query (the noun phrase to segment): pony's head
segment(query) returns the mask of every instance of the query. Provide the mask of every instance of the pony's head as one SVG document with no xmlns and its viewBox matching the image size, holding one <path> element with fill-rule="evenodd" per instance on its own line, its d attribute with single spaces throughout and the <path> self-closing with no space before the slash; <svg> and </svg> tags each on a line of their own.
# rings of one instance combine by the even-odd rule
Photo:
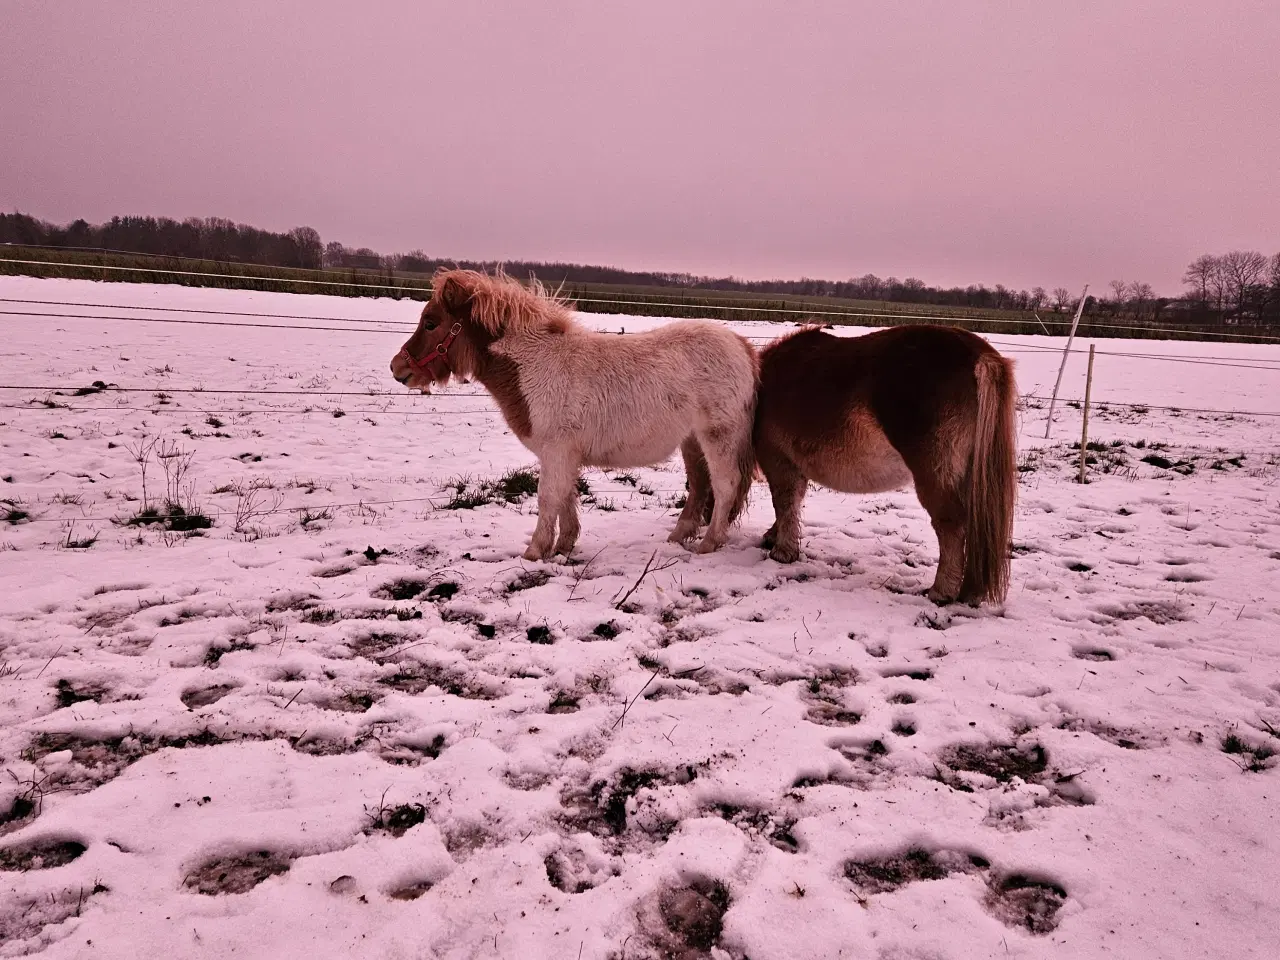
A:
<svg viewBox="0 0 1280 960">
<path fill-rule="evenodd" d="M 423 309 L 417 329 L 391 361 L 391 372 L 397 381 L 427 393 L 433 384 L 446 384 L 452 375 L 464 380 L 483 376 L 489 360 L 489 345 L 507 335 L 535 330 L 562 330 L 569 321 L 569 311 L 561 301 L 547 296 L 539 283 L 526 287 L 499 272 L 495 277 L 471 270 L 441 270 L 434 275 L 432 297 Z"/>
<path fill-rule="evenodd" d="M 461 379 L 468 379 L 474 370 L 474 351 L 467 333 L 471 325 L 471 303 L 476 282 L 486 278 L 471 271 L 438 271 L 434 279 L 432 296 L 423 309 L 416 330 L 391 360 L 391 371 L 395 380 L 426 393 L 433 384 L 446 384 L 454 374 Z"/>
</svg>

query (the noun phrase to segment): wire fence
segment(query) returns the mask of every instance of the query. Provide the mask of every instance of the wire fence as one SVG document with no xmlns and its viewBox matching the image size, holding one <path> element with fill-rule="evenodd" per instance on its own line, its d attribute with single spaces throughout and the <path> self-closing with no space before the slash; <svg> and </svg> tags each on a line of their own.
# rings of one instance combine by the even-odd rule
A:
<svg viewBox="0 0 1280 960">
<path fill-rule="evenodd" d="M 183 308 L 132 304 L 108 304 L 22 298 L 0 298 L 0 303 L 245 317 L 267 320 L 311 320 L 329 323 L 339 322 L 361 326 L 332 327 L 303 324 L 69 313 L 22 310 L 0 310 L 0 315 L 44 318 L 143 322 L 285 330 L 307 330 L 342 333 L 404 333 L 413 325 L 387 327 L 388 321 L 318 315 Z M 246 396 L 314 396 L 320 400 L 339 397 L 386 398 L 387 402 L 421 399 L 415 394 L 375 390 L 243 388 L 161 385 L 142 387 L 98 383 L 77 389 L 63 385 L 0 384 L 0 390 L 76 396 L 149 393 L 154 395 L 187 394 Z M 5 409 L 63 410 L 78 412 L 143 412 L 147 413 L 249 415 L 258 413 L 341 416 L 351 414 L 432 416 L 499 415 L 497 408 L 437 410 L 408 410 L 389 407 L 364 407 L 347 410 L 261 406 L 249 407 L 187 408 L 162 402 L 147 406 L 65 404 L 53 402 L 3 405 Z M 1220 355 L 1177 355 L 1098 349 L 1096 354 L 1134 360 L 1161 361 L 1273 372 L 1280 372 L 1280 358 L 1242 358 Z M 1189 407 L 1124 401 L 1101 400 L 1093 402 L 1100 408 L 1122 407 L 1230 416 L 1277 417 L 1280 411 Z M 1059 347 L 987 338 L 1006 353 L 1062 353 Z M 483 398 L 486 394 L 475 392 L 430 394 L 433 400 L 452 401 Z M 753 342 L 766 343 L 773 339 L 768 337 L 746 337 Z M 1079 403 L 1067 398 L 1064 403 Z"/>
<path fill-rule="evenodd" d="M 235 311 L 205 310 L 186 308 L 155 307 L 137 304 L 120 305 L 79 303 L 67 301 L 47 301 L 13 298 L 0 298 L 0 303 L 16 303 L 49 306 L 80 306 L 98 309 L 129 310 L 254 317 L 259 319 L 310 320 L 353 324 L 349 327 L 333 327 L 302 324 L 204 320 L 100 314 L 56 313 L 22 310 L 0 310 L 0 315 L 50 318 L 55 319 L 79 319 L 235 327 L 280 330 L 305 330 L 350 333 L 409 333 L 415 325 L 356 318 Z M 1246 369 L 1280 370 L 1280 358 L 1252 357 L 1247 358 L 1218 355 L 1185 354 L 1177 356 L 1144 352 L 1112 350 L 1096 350 L 1097 355 L 1170 362 L 1224 366 Z M 1006 348 L 1004 352 L 1015 353 L 1063 352 L 1059 347 L 1018 341 L 999 340 L 987 337 L 989 343 Z M 768 343 L 774 338 L 758 336 L 746 336 L 752 343 Z M 1083 348 L 1074 348 L 1071 353 L 1084 352 Z"/>
<path fill-rule="evenodd" d="M 894 321 L 939 322 L 1027 326 L 1033 322 L 1030 318 L 1004 318 L 972 313 L 873 311 L 853 309 L 823 309 L 806 307 L 771 307 L 766 304 L 746 304 L 726 298 L 718 300 L 697 292 L 698 302 L 644 299 L 620 299 L 634 294 L 622 294 L 612 297 L 572 296 L 572 302 L 618 307 L 624 306 L 678 310 L 722 311 L 795 317 L 799 316 Z M 9 258 L 0 258 L 0 264 L 6 264 L 152 275 L 182 276 L 200 279 L 234 279 L 257 282 L 351 288 L 366 290 L 379 288 L 372 276 L 362 283 L 323 279 L 316 280 L 287 277 L 201 271 Z M 1090 329 L 1176 336 L 1214 337 L 1245 342 L 1280 342 L 1280 336 L 1257 333 L 1234 333 L 1196 328 L 1160 327 L 1152 325 L 1106 323 L 1089 318 L 1083 325 Z M 416 286 L 404 284 L 397 278 L 387 289 L 400 293 L 432 293 L 431 284 Z M 1034 322 L 1046 329 L 1051 325 L 1068 328 L 1070 321 L 1038 318 Z M 247 265 L 231 264 L 239 270 Z"/>
</svg>

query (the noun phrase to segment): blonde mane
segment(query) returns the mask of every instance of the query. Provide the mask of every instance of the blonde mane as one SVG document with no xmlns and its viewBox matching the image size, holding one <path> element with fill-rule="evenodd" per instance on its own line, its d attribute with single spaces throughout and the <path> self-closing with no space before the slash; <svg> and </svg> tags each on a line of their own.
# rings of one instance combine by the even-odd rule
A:
<svg viewBox="0 0 1280 960">
<path fill-rule="evenodd" d="M 568 301 L 548 292 L 540 281 L 532 278 L 527 286 L 508 276 L 500 269 L 492 276 L 473 270 L 452 270 L 440 269 L 433 276 L 433 288 L 439 296 L 449 284 L 456 283 L 466 294 L 471 306 L 471 320 L 493 335 L 498 336 L 504 333 L 524 333 L 548 329 L 562 330 L 574 325 Z"/>
</svg>

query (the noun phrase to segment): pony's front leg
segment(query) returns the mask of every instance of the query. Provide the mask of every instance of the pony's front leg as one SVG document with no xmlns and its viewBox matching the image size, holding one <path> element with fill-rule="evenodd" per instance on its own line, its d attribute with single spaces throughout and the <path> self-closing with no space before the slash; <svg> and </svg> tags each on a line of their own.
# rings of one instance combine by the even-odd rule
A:
<svg viewBox="0 0 1280 960">
<path fill-rule="evenodd" d="M 796 464 L 780 452 L 765 444 L 757 447 L 757 456 L 769 486 L 775 513 L 775 521 L 763 539 L 762 545 L 770 551 L 769 556 L 777 562 L 788 563 L 798 561 L 800 554 L 801 525 L 800 520 L 803 501 L 808 481 Z"/>
<path fill-rule="evenodd" d="M 578 498 L 577 477 L 575 477 L 568 494 L 564 499 L 559 515 L 559 533 L 553 552 L 566 557 L 571 555 L 578 539 L 580 528 L 577 505 Z"/>
<path fill-rule="evenodd" d="M 556 532 L 557 521 L 565 511 L 571 497 L 576 496 L 576 478 L 581 465 L 575 458 L 565 453 L 553 452 L 540 458 L 540 473 L 538 495 L 538 518 L 532 538 L 523 556 L 527 560 L 541 560 L 551 555 Z M 575 509 L 574 524 L 570 529 L 562 529 L 562 542 L 567 533 L 575 541 L 577 536 Z"/>
</svg>

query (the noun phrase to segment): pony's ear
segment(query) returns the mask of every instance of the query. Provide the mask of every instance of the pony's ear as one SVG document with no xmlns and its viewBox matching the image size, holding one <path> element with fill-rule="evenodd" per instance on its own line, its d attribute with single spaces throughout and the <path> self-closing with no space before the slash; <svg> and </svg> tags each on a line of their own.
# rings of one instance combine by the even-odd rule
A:
<svg viewBox="0 0 1280 960">
<path fill-rule="evenodd" d="M 469 318 L 471 301 L 474 293 L 457 275 L 446 275 L 439 284 L 438 290 L 441 302 L 450 314 L 461 319 Z"/>
</svg>

